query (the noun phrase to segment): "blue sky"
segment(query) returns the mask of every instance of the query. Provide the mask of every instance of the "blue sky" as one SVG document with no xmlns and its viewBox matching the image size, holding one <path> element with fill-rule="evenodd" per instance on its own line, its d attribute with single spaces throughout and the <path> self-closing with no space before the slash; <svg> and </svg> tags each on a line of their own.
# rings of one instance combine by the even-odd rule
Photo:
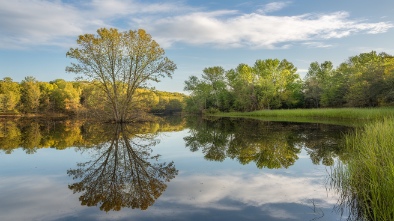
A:
<svg viewBox="0 0 394 221">
<path fill-rule="evenodd" d="M 167 56 L 177 64 L 178 68 L 171 79 L 164 79 L 158 84 L 151 84 L 160 90 L 182 92 L 185 80 L 191 75 L 200 75 L 205 67 L 222 66 L 227 70 L 235 67 L 242 62 L 251 65 L 258 59 L 276 58 L 288 60 L 296 66 L 303 77 L 312 61 L 322 62 L 328 60 L 338 65 L 349 57 L 364 52 L 376 51 L 394 54 L 394 1 L 390 0 L 373 1 L 369 0 L 317 0 L 257 1 L 226 0 L 214 1 L 180 0 L 161 1 L 155 0 L 22 0 L 0 0 L 0 78 L 9 76 L 15 81 L 21 81 L 27 76 L 33 76 L 40 81 L 49 81 L 57 79 L 74 80 L 75 74 L 65 72 L 65 68 L 73 61 L 65 56 L 70 47 L 75 47 L 78 34 L 93 33 L 100 27 L 113 27 L 123 30 L 145 29 L 165 50 Z"/>
</svg>

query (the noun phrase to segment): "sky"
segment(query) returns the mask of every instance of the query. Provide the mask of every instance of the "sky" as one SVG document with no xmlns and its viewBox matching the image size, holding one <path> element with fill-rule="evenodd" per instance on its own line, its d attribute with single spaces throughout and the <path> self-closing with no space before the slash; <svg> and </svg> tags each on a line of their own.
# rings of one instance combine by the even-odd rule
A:
<svg viewBox="0 0 394 221">
<path fill-rule="evenodd" d="M 56 79 L 75 80 L 76 74 L 65 72 L 65 68 L 75 61 L 65 56 L 71 47 L 77 47 L 76 40 L 79 35 L 89 33 L 94 34 L 98 28 L 116 28 L 122 31 L 144 29 L 165 49 L 166 56 L 178 66 L 171 79 L 166 77 L 159 83 L 151 83 L 156 89 L 172 92 L 183 92 L 184 82 L 192 75 L 201 76 L 203 68 L 221 66 L 227 71 L 242 63 L 253 65 L 257 59 L 286 59 L 296 66 L 301 77 L 305 76 L 311 62 L 332 61 L 335 66 L 358 54 L 373 51 L 394 54 L 394 1 L 390 0 L 289 0 L 283 1 L 249 0 L 220 0 L 216 1 L 174 0 L 162 1 L 153 0 L 0 0 L 0 78 L 9 77 L 18 82 L 31 75 L 40 81 L 51 81 Z"/>
</svg>

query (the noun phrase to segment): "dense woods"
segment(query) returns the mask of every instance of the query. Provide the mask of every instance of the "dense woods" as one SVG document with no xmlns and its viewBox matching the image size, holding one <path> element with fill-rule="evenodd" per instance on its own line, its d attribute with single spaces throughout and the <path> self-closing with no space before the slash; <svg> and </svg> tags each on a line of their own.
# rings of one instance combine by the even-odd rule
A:
<svg viewBox="0 0 394 221">
<path fill-rule="evenodd" d="M 297 68 L 290 61 L 274 59 L 257 60 L 254 65 L 240 64 L 235 68 L 227 71 L 220 66 L 204 68 L 201 78 L 192 75 L 185 83 L 185 91 L 190 92 L 189 97 L 183 94 L 149 90 L 142 87 L 135 89 L 130 109 L 134 115 L 141 116 L 145 113 L 152 113 L 163 114 L 184 111 L 195 113 L 223 111 L 249 111 L 269 109 L 311 108 L 334 107 L 366 107 L 389 106 L 394 105 L 394 57 L 390 54 L 371 52 L 353 56 L 335 68 L 330 60 L 322 63 L 312 62 L 303 80 L 297 72 Z M 29 76 L 20 82 L 14 82 L 9 76 L 0 80 L 0 113 L 7 114 L 30 113 L 36 114 L 45 113 L 59 113 L 83 115 L 93 117 L 108 110 L 108 104 L 104 102 L 105 93 L 100 87 L 100 82 L 96 80 L 86 81 L 67 81 L 60 79 L 48 82 L 40 82 L 33 77 Z"/>
<path fill-rule="evenodd" d="M 103 103 L 104 95 L 102 91 L 97 85 L 95 81 L 88 82 L 86 81 L 67 81 L 60 79 L 48 82 L 41 82 L 32 77 L 27 77 L 19 83 L 14 81 L 9 77 L 5 77 L 0 82 L 0 112 L 4 114 L 39 114 L 58 113 L 70 115 L 78 115 L 90 117 L 100 116 L 100 113 L 106 109 L 105 103 Z M 178 112 L 182 110 L 182 105 L 185 95 L 181 93 L 174 93 L 150 90 L 139 88 L 135 91 L 136 97 L 134 102 L 135 111 L 156 113 L 160 114 L 167 113 Z"/>
<path fill-rule="evenodd" d="M 388 106 L 394 104 L 394 57 L 385 53 L 378 54 L 374 51 L 368 53 L 363 53 L 352 57 L 335 68 L 330 60 L 322 63 L 312 62 L 304 79 L 300 77 L 295 66 L 290 61 L 275 59 L 257 60 L 254 65 L 240 64 L 235 68 L 227 71 L 220 67 L 213 67 L 205 68 L 201 77 L 191 76 L 185 83 L 185 90 L 190 92 L 190 96 L 186 99 L 187 111 L 193 112 L 240 111 L 251 111 L 265 109 L 311 108 L 330 107 L 367 107 Z"/>
</svg>

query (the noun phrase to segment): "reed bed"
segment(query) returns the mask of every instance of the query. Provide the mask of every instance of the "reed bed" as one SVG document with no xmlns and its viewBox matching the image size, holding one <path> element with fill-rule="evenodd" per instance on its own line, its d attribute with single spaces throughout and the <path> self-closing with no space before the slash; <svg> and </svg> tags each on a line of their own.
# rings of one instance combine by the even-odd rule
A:
<svg viewBox="0 0 394 221">
<path fill-rule="evenodd" d="M 310 109 L 298 109 L 268 110 L 264 110 L 249 112 L 239 112 L 219 113 L 214 115 L 220 116 L 235 117 L 249 116 L 251 117 L 272 118 L 283 118 L 287 119 L 294 118 L 306 118 L 319 119 L 323 118 L 330 119 L 352 119 L 373 120 L 382 119 L 386 117 L 394 117 L 394 107 L 383 107 L 379 108 L 332 108 Z"/>
<path fill-rule="evenodd" d="M 342 208 L 346 207 L 351 210 L 349 220 L 362 220 L 385 221 L 394 220 L 394 118 L 386 118 L 381 121 L 377 121 L 367 125 L 362 129 L 355 132 L 351 135 L 346 136 L 345 148 L 349 154 L 349 156 L 345 163 L 339 163 L 333 171 L 332 178 L 332 184 L 341 194 L 340 204 Z"/>
</svg>

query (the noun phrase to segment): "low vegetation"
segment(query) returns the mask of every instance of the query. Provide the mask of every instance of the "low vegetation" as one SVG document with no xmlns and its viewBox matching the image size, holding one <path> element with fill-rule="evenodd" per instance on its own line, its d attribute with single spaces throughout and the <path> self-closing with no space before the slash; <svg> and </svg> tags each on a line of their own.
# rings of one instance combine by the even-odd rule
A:
<svg viewBox="0 0 394 221">
<path fill-rule="evenodd" d="M 343 207 L 348 207 L 351 211 L 350 220 L 368 220 L 385 221 L 394 220 L 394 151 L 394 118 L 387 118 L 383 120 L 369 124 L 363 129 L 358 131 L 351 135 L 347 136 L 345 148 L 349 154 L 349 158 L 343 164 L 341 163 L 336 167 L 333 173 L 332 180 L 333 184 L 342 195 L 340 202 Z"/>
<path fill-rule="evenodd" d="M 214 114 L 217 115 L 231 117 L 235 117 L 246 116 L 264 118 L 293 119 L 301 118 L 312 119 L 337 119 L 360 120 L 373 120 L 382 119 L 386 117 L 394 117 L 394 107 L 382 107 L 380 108 L 333 108 L 311 109 L 300 109 L 278 110 L 264 110 L 249 112 L 242 112 L 220 113 Z"/>
</svg>

